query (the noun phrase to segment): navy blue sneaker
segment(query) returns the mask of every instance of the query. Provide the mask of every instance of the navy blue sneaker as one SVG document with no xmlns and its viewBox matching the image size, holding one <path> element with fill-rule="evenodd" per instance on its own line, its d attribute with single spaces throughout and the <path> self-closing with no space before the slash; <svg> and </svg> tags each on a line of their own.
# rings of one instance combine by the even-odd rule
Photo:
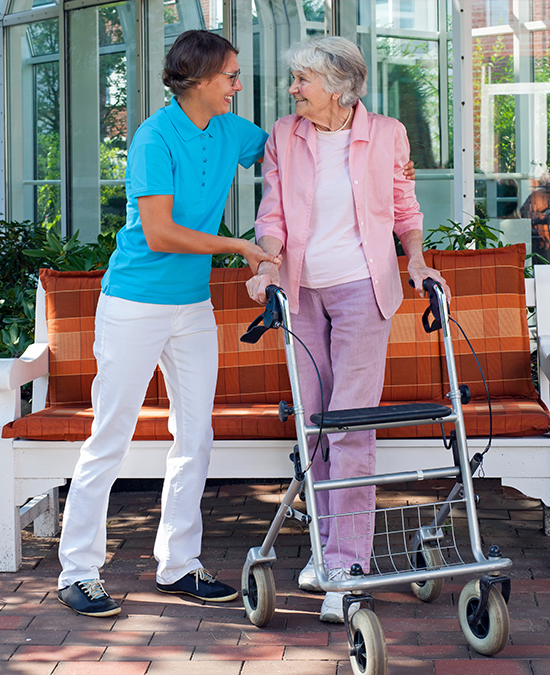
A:
<svg viewBox="0 0 550 675">
<path fill-rule="evenodd" d="M 238 597 L 238 592 L 230 586 L 219 581 L 214 577 L 204 568 L 197 568 L 184 576 L 174 583 L 167 585 L 161 584 L 157 582 L 157 589 L 161 592 L 175 594 L 181 594 L 188 595 L 209 602 L 227 602 L 233 600 Z"/>
<path fill-rule="evenodd" d="M 76 582 L 58 591 L 58 598 L 61 603 L 69 607 L 78 613 L 86 616 L 105 617 L 111 616 L 120 613 L 121 609 L 117 603 L 110 597 L 103 587 L 102 581 L 95 579 L 89 579 Z"/>
</svg>

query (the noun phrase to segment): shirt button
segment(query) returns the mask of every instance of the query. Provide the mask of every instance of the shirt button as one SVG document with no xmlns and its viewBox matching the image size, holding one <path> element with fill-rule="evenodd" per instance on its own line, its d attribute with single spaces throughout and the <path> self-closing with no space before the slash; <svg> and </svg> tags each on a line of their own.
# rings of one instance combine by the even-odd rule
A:
<svg viewBox="0 0 550 675">
<path fill-rule="evenodd" d="M 207 173 L 204 171 L 201 173 L 204 175 Z"/>
<path fill-rule="evenodd" d="M 376 285 L 380 282 L 377 280 L 374 281 L 375 285 Z"/>
<path fill-rule="evenodd" d="M 204 135 L 202 135 L 201 138 L 204 139 L 207 137 Z"/>
<path fill-rule="evenodd" d="M 369 262 L 372 263 L 373 261 L 373 259 L 371 258 L 369 258 Z"/>
<path fill-rule="evenodd" d="M 362 227 L 364 225 L 364 221 L 361 221 L 360 224 Z"/>
<path fill-rule="evenodd" d="M 358 183 L 357 179 L 356 181 L 355 179 L 354 184 L 357 185 Z"/>
<path fill-rule="evenodd" d="M 207 162 L 207 159 L 205 158 L 203 158 L 203 162 Z"/>
<path fill-rule="evenodd" d="M 205 185 L 204 181 L 202 184 L 202 187 L 206 186 Z M 376 281 L 376 283 L 377 283 L 377 282 Z"/>
</svg>

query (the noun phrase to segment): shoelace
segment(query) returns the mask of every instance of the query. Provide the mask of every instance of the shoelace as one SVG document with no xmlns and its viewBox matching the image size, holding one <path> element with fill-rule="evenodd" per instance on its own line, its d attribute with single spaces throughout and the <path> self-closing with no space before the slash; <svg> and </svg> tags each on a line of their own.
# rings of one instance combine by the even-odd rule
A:
<svg viewBox="0 0 550 675">
<path fill-rule="evenodd" d="M 196 568 L 194 572 L 196 584 L 196 588 L 198 589 L 199 580 L 208 583 L 214 583 L 217 579 L 217 573 L 215 577 L 207 570 L 204 568 Z"/>
<path fill-rule="evenodd" d="M 91 600 L 96 600 L 102 597 L 109 596 L 105 590 L 102 585 L 103 580 L 92 579 L 92 580 L 81 581 L 77 583 L 79 587 Z"/>
</svg>

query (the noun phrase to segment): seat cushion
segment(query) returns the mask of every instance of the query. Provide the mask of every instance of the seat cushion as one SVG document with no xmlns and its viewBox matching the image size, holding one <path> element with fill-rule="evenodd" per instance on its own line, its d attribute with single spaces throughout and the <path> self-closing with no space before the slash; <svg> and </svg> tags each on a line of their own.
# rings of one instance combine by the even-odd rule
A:
<svg viewBox="0 0 550 675">
<path fill-rule="evenodd" d="M 292 439 L 296 437 L 294 421 L 292 416 L 285 425 L 278 420 L 278 407 L 272 404 L 241 405 L 237 404 L 217 404 L 213 412 L 213 426 L 215 439 Z M 91 407 L 79 408 L 68 406 L 54 406 L 7 424 L 3 430 L 3 438 L 19 437 L 28 439 L 77 441 L 84 440 L 90 435 L 93 413 Z M 549 417 L 547 409 L 540 402 L 530 399 L 502 399 L 492 400 L 493 436 L 526 436 L 543 434 L 549 430 Z M 144 406 L 140 414 L 133 440 L 172 440 L 168 429 L 168 408 L 161 406 Z M 474 400 L 463 408 L 467 435 L 487 437 L 489 433 L 489 412 L 486 400 Z M 438 438 L 441 433 L 438 424 L 377 430 L 377 438 Z M 448 435 L 453 427 L 448 424 L 444 426 Z M 445 405 L 449 402 L 441 399 L 440 404 Z"/>
</svg>

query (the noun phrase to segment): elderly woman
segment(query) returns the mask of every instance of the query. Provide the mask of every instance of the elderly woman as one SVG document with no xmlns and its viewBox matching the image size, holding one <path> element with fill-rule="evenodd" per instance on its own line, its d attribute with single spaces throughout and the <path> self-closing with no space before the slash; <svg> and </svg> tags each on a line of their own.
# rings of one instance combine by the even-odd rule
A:
<svg viewBox="0 0 550 675">
<path fill-rule="evenodd" d="M 276 263 L 260 262 L 257 275 L 247 283 L 250 296 L 264 304 L 266 285 L 282 285 L 288 296 L 295 333 L 307 344 L 320 370 L 326 410 L 378 406 L 384 379 L 386 349 L 392 317 L 403 299 L 393 235 L 398 235 L 408 259 L 408 271 L 418 290 L 429 275 L 447 286 L 438 272 L 426 266 L 422 252 L 422 218 L 413 185 L 402 173 L 410 155 L 406 131 L 398 120 L 367 112 L 360 100 L 366 93 L 367 68 L 356 45 L 341 37 L 322 37 L 294 45 L 284 54 L 294 77 L 289 91 L 295 101 L 295 112 L 277 121 L 266 144 L 263 167 L 264 193 L 255 227 L 259 246 L 272 255 L 284 255 L 279 273 Z M 367 573 L 372 548 L 373 518 L 364 512 L 375 509 L 375 488 L 324 491 L 317 494 L 319 516 L 353 513 L 357 515 L 319 519 L 327 575 L 332 580 L 346 578 L 352 563 L 359 562 Z M 375 431 L 331 434 L 328 462 L 318 452 L 311 467 L 315 481 L 371 474 L 375 471 Z M 316 373 L 304 350 L 297 349 L 297 360 L 306 418 L 322 409 Z M 321 608 L 321 621 L 343 622 L 342 593 L 328 591 Z M 320 590 L 311 558 L 299 577 L 300 589 Z"/>
</svg>

